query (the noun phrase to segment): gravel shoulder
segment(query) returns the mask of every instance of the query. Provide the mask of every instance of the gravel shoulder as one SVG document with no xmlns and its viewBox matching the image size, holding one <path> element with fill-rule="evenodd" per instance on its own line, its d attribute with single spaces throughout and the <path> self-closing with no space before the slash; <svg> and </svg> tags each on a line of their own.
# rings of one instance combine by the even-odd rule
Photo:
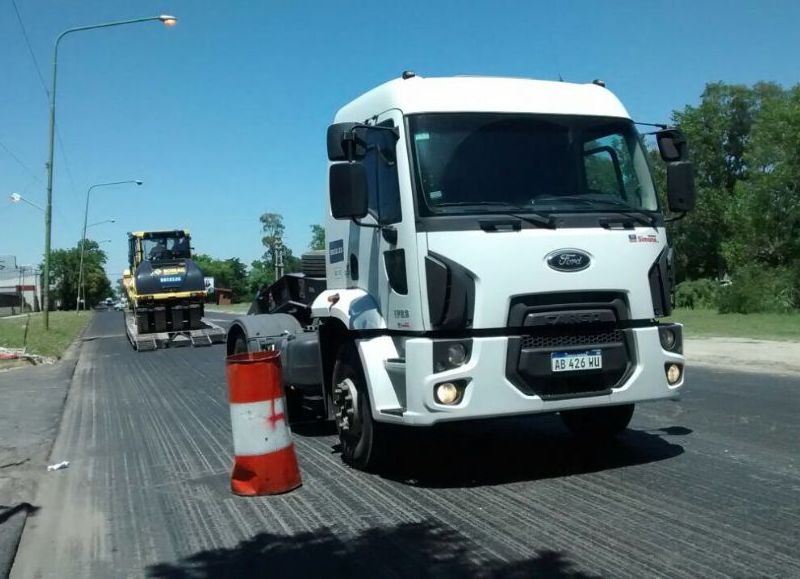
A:
<svg viewBox="0 0 800 579">
<path fill-rule="evenodd" d="M 730 370 L 761 373 L 786 374 L 800 373 L 800 342 L 760 340 L 744 338 L 713 338 L 686 339 L 684 346 L 688 364 L 724 368 Z"/>
</svg>

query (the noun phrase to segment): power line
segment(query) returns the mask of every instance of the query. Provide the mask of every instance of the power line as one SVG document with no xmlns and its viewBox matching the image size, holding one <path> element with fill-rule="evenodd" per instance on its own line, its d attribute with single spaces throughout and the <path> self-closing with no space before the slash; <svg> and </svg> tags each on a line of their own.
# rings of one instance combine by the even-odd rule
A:
<svg viewBox="0 0 800 579">
<path fill-rule="evenodd" d="M 29 52 L 31 59 L 44 92 L 45 98 L 48 104 L 50 100 L 50 93 L 48 89 L 28 36 L 26 28 L 15 0 L 11 0 L 21 32 Z M 72 196 L 75 197 L 75 186 L 74 181 L 59 128 L 56 125 L 55 130 L 57 143 L 72 190 Z"/>
<path fill-rule="evenodd" d="M 49 98 L 49 91 L 45 82 L 33 50 L 25 27 L 20 13 L 15 1 L 16 0 L 10 0 L 13 7 L 24 39 L 35 68 L 39 79 L 45 93 Z"/>
<path fill-rule="evenodd" d="M 40 183 L 43 183 L 41 179 L 24 163 L 20 160 L 18 156 L 6 145 L 0 140 L 0 148 L 4 149 L 31 177 Z"/>
</svg>

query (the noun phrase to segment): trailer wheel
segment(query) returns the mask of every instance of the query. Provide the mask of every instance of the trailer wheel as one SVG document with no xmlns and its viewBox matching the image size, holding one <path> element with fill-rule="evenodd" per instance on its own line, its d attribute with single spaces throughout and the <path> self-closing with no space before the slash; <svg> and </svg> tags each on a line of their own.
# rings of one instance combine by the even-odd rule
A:
<svg viewBox="0 0 800 579">
<path fill-rule="evenodd" d="M 630 422 L 634 411 L 634 404 L 616 406 L 579 409 L 560 412 L 561 419 L 565 425 L 572 433 L 581 438 L 590 441 L 607 441 L 624 431 Z"/>
<path fill-rule="evenodd" d="M 353 467 L 362 470 L 371 470 L 375 468 L 384 454 L 382 450 L 384 446 L 386 433 L 372 418 L 370 401 L 363 370 L 354 343 L 345 343 L 338 351 L 333 373 L 333 397 L 336 413 L 335 419 L 340 440 L 343 461 Z"/>
</svg>

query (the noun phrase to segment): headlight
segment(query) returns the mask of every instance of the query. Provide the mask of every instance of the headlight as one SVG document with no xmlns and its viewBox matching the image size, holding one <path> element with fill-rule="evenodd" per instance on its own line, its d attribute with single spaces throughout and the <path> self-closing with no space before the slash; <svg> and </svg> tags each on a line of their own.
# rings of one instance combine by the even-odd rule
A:
<svg viewBox="0 0 800 579">
<path fill-rule="evenodd" d="M 682 337 L 681 326 L 677 324 L 670 324 L 666 325 L 661 325 L 658 329 L 660 342 L 663 349 L 671 352 L 682 353 Z"/>
<path fill-rule="evenodd" d="M 455 367 L 463 365 L 466 360 L 466 349 L 462 343 L 453 343 L 448 346 L 447 353 L 447 361 L 451 367 Z"/>
<path fill-rule="evenodd" d="M 433 372 L 437 373 L 441 372 L 462 366 L 468 362 L 471 354 L 472 343 L 471 339 L 456 340 L 448 339 L 435 339 L 433 342 Z"/>
</svg>

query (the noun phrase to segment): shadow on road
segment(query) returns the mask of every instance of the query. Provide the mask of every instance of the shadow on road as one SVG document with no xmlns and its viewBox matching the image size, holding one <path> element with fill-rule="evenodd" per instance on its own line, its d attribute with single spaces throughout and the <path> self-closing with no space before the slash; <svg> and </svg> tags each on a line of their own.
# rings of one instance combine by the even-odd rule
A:
<svg viewBox="0 0 800 579">
<path fill-rule="evenodd" d="M 0 505 L 0 524 L 2 524 L 18 513 L 23 512 L 29 515 L 35 514 L 41 507 L 35 506 L 25 501 L 14 506 L 10 506 Z"/>
<path fill-rule="evenodd" d="M 561 552 L 543 551 L 528 559 L 510 563 L 494 560 L 480 560 L 480 547 L 453 529 L 439 527 L 428 522 L 403 524 L 395 527 L 369 529 L 354 538 L 338 536 L 334 531 L 327 529 L 290 536 L 261 533 L 233 547 L 203 551 L 175 563 L 157 564 L 146 569 L 149 577 L 171 579 L 225 577 L 322 577 L 331 578 L 386 577 L 475 577 L 479 578 L 520 577 L 586 578 L 591 576 L 574 569 L 574 565 Z"/>
<path fill-rule="evenodd" d="M 443 425 L 418 434 L 412 433 L 402 435 L 402 446 L 398 445 L 390 463 L 378 472 L 380 476 L 410 485 L 435 488 L 493 485 L 574 475 L 654 462 L 672 458 L 683 453 L 683 446 L 665 440 L 662 435 L 689 434 L 691 430 L 680 427 L 672 427 L 655 432 L 630 429 L 611 443 L 593 445 L 579 440 L 565 430 L 557 416 L 543 416 L 534 418 L 497 419 L 480 425 L 467 423 Z"/>
</svg>

